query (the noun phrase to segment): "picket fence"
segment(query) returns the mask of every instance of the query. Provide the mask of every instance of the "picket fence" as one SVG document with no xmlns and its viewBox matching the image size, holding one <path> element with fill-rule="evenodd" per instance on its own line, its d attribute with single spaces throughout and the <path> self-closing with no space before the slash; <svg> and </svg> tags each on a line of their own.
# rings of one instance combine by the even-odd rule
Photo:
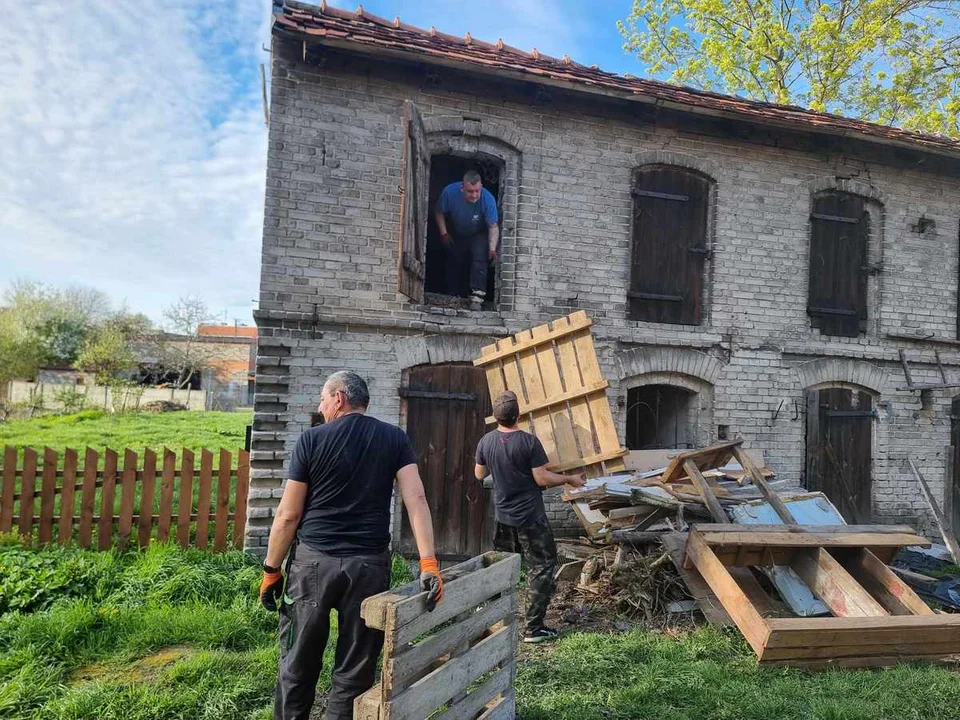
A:
<svg viewBox="0 0 960 720">
<path fill-rule="evenodd" d="M 183 547 L 212 548 L 217 551 L 243 547 L 249 477 L 249 452 L 241 449 L 235 453 L 219 448 L 216 467 L 212 450 L 202 449 L 197 467 L 195 453 L 185 448 L 178 455 L 165 448 L 160 459 L 153 450 L 143 450 L 142 457 L 132 450 L 98 452 L 87 447 L 80 464 L 78 450 L 66 449 L 62 455 L 51 449 L 22 448 L 22 461 L 16 448 L 7 446 L 4 450 L 0 482 L 0 533 L 16 532 L 27 542 L 70 544 L 102 550 L 126 548 L 132 542 L 145 547 L 151 540 L 174 541 Z"/>
</svg>

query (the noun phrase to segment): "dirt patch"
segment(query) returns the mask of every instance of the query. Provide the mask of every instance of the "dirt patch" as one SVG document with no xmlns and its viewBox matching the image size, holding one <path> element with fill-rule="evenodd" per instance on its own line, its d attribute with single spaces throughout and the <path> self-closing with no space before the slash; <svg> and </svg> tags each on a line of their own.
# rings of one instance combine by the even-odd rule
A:
<svg viewBox="0 0 960 720">
<path fill-rule="evenodd" d="M 68 683 L 74 685 L 95 682 L 102 682 L 122 684 L 155 680 L 163 670 L 197 653 L 198 649 L 187 646 L 170 646 L 132 661 L 128 664 L 106 663 L 93 663 L 83 666 L 72 673 Z"/>
</svg>

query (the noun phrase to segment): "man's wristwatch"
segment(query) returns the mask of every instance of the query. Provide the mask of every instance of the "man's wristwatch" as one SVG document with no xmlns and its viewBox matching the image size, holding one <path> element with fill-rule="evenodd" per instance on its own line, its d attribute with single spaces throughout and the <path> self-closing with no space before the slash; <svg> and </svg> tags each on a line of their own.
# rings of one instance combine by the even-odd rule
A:
<svg viewBox="0 0 960 720">
<path fill-rule="evenodd" d="M 280 572 L 280 567 L 276 567 L 270 566 L 265 562 L 263 564 L 263 571 L 266 573 L 272 574 Z"/>
</svg>

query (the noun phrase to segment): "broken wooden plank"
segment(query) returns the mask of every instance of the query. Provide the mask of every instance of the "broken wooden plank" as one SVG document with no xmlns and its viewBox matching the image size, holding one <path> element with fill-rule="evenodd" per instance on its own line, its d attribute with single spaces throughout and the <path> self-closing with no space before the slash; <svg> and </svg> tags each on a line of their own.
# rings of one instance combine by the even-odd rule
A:
<svg viewBox="0 0 960 720">
<path fill-rule="evenodd" d="M 939 530 L 955 564 L 960 564 L 960 545 L 951 530 L 950 524 L 942 513 L 925 479 L 910 456 L 906 456 L 908 463 L 930 507 Z"/>
<path fill-rule="evenodd" d="M 726 522 L 728 518 L 714 494 L 712 489 L 703 476 L 693 459 L 688 459 L 684 461 L 683 468 L 693 480 L 705 505 L 706 505 L 715 522 L 722 523 Z"/>
<path fill-rule="evenodd" d="M 697 569 L 691 565 L 687 567 L 685 561 L 685 551 L 687 539 L 687 533 L 657 533 L 665 551 L 669 553 L 671 560 L 686 584 L 690 593 L 697 602 L 698 608 L 710 624 L 720 627 L 729 626 L 735 624 L 718 599 Z M 642 545 L 642 540 L 637 542 Z"/>
</svg>

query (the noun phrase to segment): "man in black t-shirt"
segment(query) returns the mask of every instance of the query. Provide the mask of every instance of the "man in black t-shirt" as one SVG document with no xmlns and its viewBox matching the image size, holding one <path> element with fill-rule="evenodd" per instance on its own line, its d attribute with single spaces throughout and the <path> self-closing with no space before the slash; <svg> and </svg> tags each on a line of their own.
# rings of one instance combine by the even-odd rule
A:
<svg viewBox="0 0 960 720">
<path fill-rule="evenodd" d="M 338 611 L 338 634 L 331 688 L 324 717 L 328 720 L 352 719 L 354 699 L 373 685 L 376 662 L 383 644 L 383 632 L 367 628 L 359 613 L 362 600 L 388 589 L 391 572 L 389 525 L 394 478 L 405 505 L 420 555 L 421 585 L 427 592 L 428 610 L 442 599 L 442 583 L 436 558 L 430 513 L 410 441 L 401 429 L 365 415 L 370 395 L 364 380 L 351 371 L 331 374 L 322 390 L 319 409 L 326 423 L 309 429 L 300 436 L 290 461 L 288 479 L 272 525 L 260 591 L 261 602 L 269 610 L 280 610 L 280 661 L 274 711 L 275 720 L 306 720 L 310 715 L 329 632 L 330 610 Z M 286 593 L 280 567 L 288 551 Z"/>
<path fill-rule="evenodd" d="M 527 606 L 524 642 L 533 643 L 555 638 L 557 632 L 544 625 L 547 607 L 553 591 L 557 560 L 556 546 L 543 503 L 542 490 L 566 484 L 576 488 L 585 484 L 585 475 L 562 475 L 546 469 L 548 458 L 539 439 L 517 428 L 519 405 L 516 393 L 507 391 L 494 401 L 494 414 L 499 427 L 481 438 L 476 451 L 475 477 L 483 480 L 489 472 L 493 477 L 496 526 L 494 544 L 496 550 L 521 553 L 527 563 Z"/>
</svg>

